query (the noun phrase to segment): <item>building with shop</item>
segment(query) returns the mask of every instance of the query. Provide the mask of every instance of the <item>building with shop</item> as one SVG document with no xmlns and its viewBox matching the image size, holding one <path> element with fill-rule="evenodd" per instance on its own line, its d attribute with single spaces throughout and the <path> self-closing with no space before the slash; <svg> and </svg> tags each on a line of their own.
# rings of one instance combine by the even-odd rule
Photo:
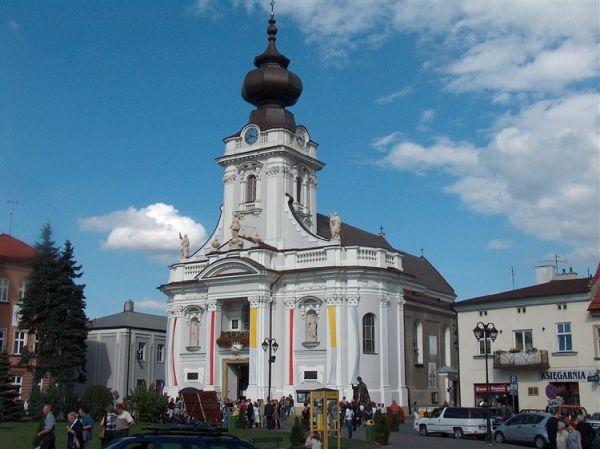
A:
<svg viewBox="0 0 600 449">
<path fill-rule="evenodd" d="M 21 399 L 28 400 L 31 391 L 34 374 L 19 366 L 20 357 L 25 348 L 32 351 L 36 340 L 26 332 L 18 329 L 19 313 L 19 308 L 18 304 L 24 296 L 26 290 L 28 279 L 32 271 L 32 265 L 36 252 L 35 248 L 7 234 L 0 234 L 0 351 L 5 350 L 9 356 L 10 369 L 9 373 Z"/>
<path fill-rule="evenodd" d="M 191 254 L 187 237 L 182 237 L 182 259 L 170 267 L 169 281 L 159 288 L 168 296 L 167 391 L 171 395 L 186 386 L 215 391 L 223 398 L 249 397 L 253 399 L 291 395 L 301 402 L 307 390 L 323 387 L 334 388 L 350 399 L 359 375 L 367 385 L 373 401 L 390 403 L 393 399 L 406 407 L 413 400 L 428 404 L 453 399 L 457 371 L 456 318 L 451 306 L 455 298 L 453 289 L 425 257 L 417 257 L 393 248 L 383 235 L 372 234 L 342 222 L 337 213 L 329 217 L 317 213 L 317 173 L 325 166 L 317 157 L 317 145 L 306 127 L 297 125 L 293 114 L 286 108 L 295 104 L 302 91 L 301 79 L 287 69 L 290 61 L 277 50 L 275 21 L 272 15 L 268 28 L 268 48 L 254 60 L 256 69 L 247 74 L 242 87 L 243 99 L 255 106 L 247 123 L 225 139 L 224 155 L 216 161 L 223 169 L 223 204 L 215 230 L 205 244 Z"/>
<path fill-rule="evenodd" d="M 87 379 L 86 384 L 82 389 L 90 385 L 103 385 L 115 392 L 121 397 L 125 397 L 130 391 L 143 384 L 147 386 L 154 385 L 160 391 L 164 386 L 166 354 L 166 332 L 167 318 L 163 316 L 135 312 L 133 300 L 125 301 L 123 312 L 94 319 L 89 322 L 89 329 L 87 341 Z"/>
<path fill-rule="evenodd" d="M 600 267 L 593 278 L 580 278 L 573 272 L 556 273 L 553 266 L 537 268 L 537 285 L 457 302 L 454 307 L 458 315 L 460 355 L 461 395 L 462 404 L 466 406 L 478 405 L 488 400 L 485 379 L 485 351 L 489 353 L 489 372 L 490 394 L 493 404 L 507 405 L 519 409 L 527 408 L 542 409 L 551 403 L 563 401 L 570 404 L 580 404 L 590 412 L 600 411 L 600 385 L 597 379 L 600 372 L 600 302 L 598 290 L 600 283 Z M 473 331 L 478 322 L 494 323 L 499 335 L 495 341 L 476 340 Z"/>
</svg>

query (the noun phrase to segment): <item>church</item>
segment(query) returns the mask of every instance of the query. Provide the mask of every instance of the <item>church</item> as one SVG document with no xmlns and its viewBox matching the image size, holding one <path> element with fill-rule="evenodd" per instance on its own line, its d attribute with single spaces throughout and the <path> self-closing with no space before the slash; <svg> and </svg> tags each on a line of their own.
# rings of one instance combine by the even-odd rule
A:
<svg viewBox="0 0 600 449">
<path fill-rule="evenodd" d="M 291 395 L 297 403 L 303 402 L 310 390 L 325 387 L 339 390 L 341 397 L 351 398 L 358 376 L 366 383 L 372 401 L 390 403 L 393 399 L 405 408 L 414 402 L 431 405 L 458 398 L 456 316 L 452 308 L 455 297 L 453 289 L 427 259 L 394 249 L 382 235 L 372 234 L 343 222 L 343 215 L 324 216 L 317 212 L 317 176 L 325 164 L 317 158 L 318 147 L 306 126 L 297 125 L 293 113 L 287 109 L 296 103 L 302 92 L 302 80 L 288 69 L 290 60 L 276 49 L 276 21 L 272 10 L 267 29 L 268 43 L 265 51 L 254 58 L 255 69 L 247 73 L 242 85 L 242 99 L 254 106 L 247 123 L 224 140 L 224 154 L 216 160 L 223 169 L 223 200 L 216 228 L 205 244 L 191 255 L 187 236 L 182 236 L 181 260 L 170 267 L 169 282 L 159 287 L 167 296 L 168 329 L 165 392 L 173 397 L 185 386 L 216 392 L 221 399 L 242 397 L 262 399 Z"/>
</svg>

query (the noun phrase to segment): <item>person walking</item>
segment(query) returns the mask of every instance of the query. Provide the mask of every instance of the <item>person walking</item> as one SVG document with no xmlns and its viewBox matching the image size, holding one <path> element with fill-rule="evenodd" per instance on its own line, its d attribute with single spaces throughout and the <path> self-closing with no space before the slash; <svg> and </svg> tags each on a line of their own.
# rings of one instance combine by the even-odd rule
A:
<svg viewBox="0 0 600 449">
<path fill-rule="evenodd" d="M 88 409 L 85 405 L 81 405 L 78 411 L 79 419 L 82 425 L 83 431 L 83 438 L 84 446 L 80 449 L 84 449 L 85 446 L 90 444 L 92 440 L 93 435 L 92 434 L 92 430 L 94 425 L 94 421 L 92 417 L 89 413 Z"/>
<path fill-rule="evenodd" d="M 37 437 L 40 441 L 40 449 L 56 449 L 55 440 L 55 429 L 56 421 L 52 412 L 52 408 L 50 404 L 45 404 L 43 407 L 43 413 L 45 417 L 38 432 L 37 433 Z"/>
<path fill-rule="evenodd" d="M 348 438 L 352 440 L 352 435 L 354 424 L 354 412 L 352 407 L 347 407 L 345 411 L 344 421 L 346 425 L 348 433 Z"/>
<path fill-rule="evenodd" d="M 575 428 L 573 424 L 569 424 L 568 429 L 569 434 L 568 437 L 568 449 L 583 449 L 581 439 L 581 435 L 579 431 L 575 430 Z"/>
<path fill-rule="evenodd" d="M 129 431 L 135 423 L 131 415 L 125 408 L 123 404 L 117 404 L 116 409 L 117 414 L 116 423 L 116 438 L 125 437 L 129 435 Z"/>
<path fill-rule="evenodd" d="M 84 435 L 82 422 L 79 419 L 78 413 L 74 412 L 70 412 L 67 416 L 68 423 L 67 428 L 67 449 L 84 449 Z"/>
<path fill-rule="evenodd" d="M 580 432 L 581 436 L 582 449 L 590 449 L 596 433 L 592 426 L 587 422 L 586 423 L 585 418 L 581 413 L 577 417 L 577 421 L 575 427 L 576 430 Z"/>
<path fill-rule="evenodd" d="M 106 409 L 104 414 L 100 422 L 100 435 L 103 434 L 103 438 L 100 438 L 101 442 L 101 447 L 105 446 L 110 442 L 116 439 L 116 423 L 117 415 L 114 407 L 111 405 L 106 408 Z"/>
<path fill-rule="evenodd" d="M 568 449 L 568 437 L 569 435 L 564 422 L 559 420 L 557 427 L 557 431 L 555 439 L 550 441 L 552 448 L 552 443 L 554 443 L 554 448 L 559 449 Z"/>
<path fill-rule="evenodd" d="M 549 449 L 557 449 L 557 437 L 558 425 L 562 418 L 558 407 L 557 406 L 554 415 L 547 420 L 546 426 L 549 443 Z"/>
</svg>

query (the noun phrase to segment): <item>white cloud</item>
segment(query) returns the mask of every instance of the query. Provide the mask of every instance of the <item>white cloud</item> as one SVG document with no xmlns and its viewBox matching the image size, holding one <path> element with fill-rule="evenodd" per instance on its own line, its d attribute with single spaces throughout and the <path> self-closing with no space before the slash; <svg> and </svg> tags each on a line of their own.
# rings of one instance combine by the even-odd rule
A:
<svg viewBox="0 0 600 449">
<path fill-rule="evenodd" d="M 412 94 L 413 90 L 412 86 L 408 86 L 400 90 L 380 97 L 375 100 L 376 103 L 383 104 L 388 104 L 393 102 L 402 97 Z"/>
<path fill-rule="evenodd" d="M 152 310 L 156 310 L 164 312 L 166 311 L 166 301 L 163 301 L 150 298 L 145 298 L 141 300 L 135 301 L 135 309 Z"/>
<path fill-rule="evenodd" d="M 116 211 L 105 215 L 79 219 L 80 230 L 91 232 L 108 233 L 107 239 L 102 242 L 102 248 L 106 250 L 120 250 L 143 251 L 153 253 L 159 260 L 163 260 L 165 255 L 176 253 L 180 247 L 179 233 L 188 235 L 193 246 L 199 247 L 206 240 L 206 233 L 204 227 L 189 217 L 179 215 L 179 211 L 170 205 L 162 203 L 155 203 L 144 208 L 138 209 L 131 207 L 126 210 Z"/>
<path fill-rule="evenodd" d="M 20 25 L 14 20 L 9 20 L 8 23 L 10 29 L 14 32 L 16 32 L 20 30 Z"/>
<path fill-rule="evenodd" d="M 495 239 L 488 242 L 487 247 L 489 249 L 496 250 L 500 250 L 509 249 L 513 247 L 514 247 L 514 243 L 512 240 L 496 239 Z"/>
<path fill-rule="evenodd" d="M 446 187 L 446 192 L 458 195 L 469 208 L 480 213 L 505 215 L 516 228 L 525 233 L 545 240 L 567 242 L 574 248 L 574 257 L 580 261 L 597 261 L 600 244 L 599 227 L 600 207 L 599 118 L 598 107 L 600 96 L 595 93 L 580 93 L 553 100 L 543 100 L 526 107 L 516 115 L 507 115 L 498 119 L 487 146 L 474 148 L 471 144 L 442 140 L 428 147 L 408 141 L 392 142 L 385 157 L 378 162 L 382 165 L 423 174 L 430 171 L 442 171 L 455 177 L 457 181 Z"/>
</svg>

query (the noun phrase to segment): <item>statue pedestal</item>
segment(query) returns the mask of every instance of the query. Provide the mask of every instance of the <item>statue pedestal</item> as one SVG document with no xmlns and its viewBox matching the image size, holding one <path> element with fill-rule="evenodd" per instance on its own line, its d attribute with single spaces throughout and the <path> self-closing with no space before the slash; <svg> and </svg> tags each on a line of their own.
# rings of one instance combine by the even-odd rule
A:
<svg viewBox="0 0 600 449">
<path fill-rule="evenodd" d="M 320 342 L 316 341 L 306 341 L 302 343 L 303 346 L 308 349 L 312 349 L 315 348 L 320 345 Z"/>
</svg>

